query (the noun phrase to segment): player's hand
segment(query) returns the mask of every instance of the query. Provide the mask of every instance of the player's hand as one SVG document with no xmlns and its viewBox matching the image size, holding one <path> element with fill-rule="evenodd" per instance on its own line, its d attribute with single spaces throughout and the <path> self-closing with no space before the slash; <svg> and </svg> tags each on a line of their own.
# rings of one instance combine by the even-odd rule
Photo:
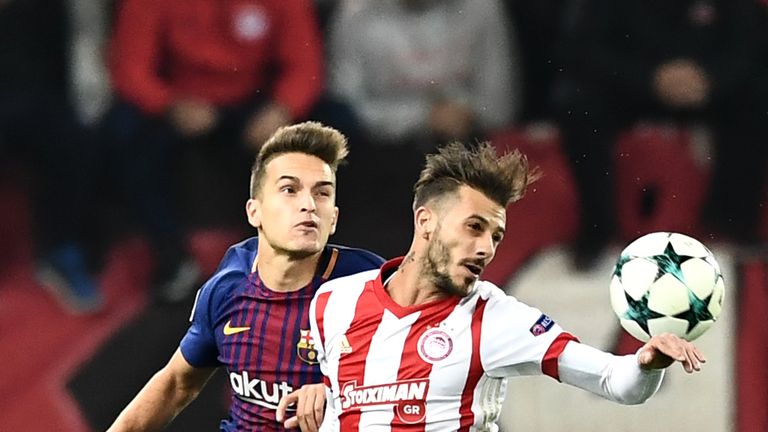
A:
<svg viewBox="0 0 768 432">
<path fill-rule="evenodd" d="M 710 90 L 710 82 L 704 69 L 692 60 L 684 59 L 678 59 L 663 64 L 656 69 L 654 76 L 654 85 L 657 96 L 666 104 L 674 107 L 691 108 L 699 107 L 708 101 Z"/>
<path fill-rule="evenodd" d="M 690 373 L 701 370 L 701 366 L 706 360 L 698 348 L 691 343 L 669 333 L 666 333 L 654 336 L 638 351 L 638 363 L 642 369 L 662 369 L 669 366 L 676 361 L 680 362 L 686 372 Z"/>
<path fill-rule="evenodd" d="M 207 133 L 213 129 L 218 121 L 218 112 L 214 106 L 206 102 L 200 100 L 184 99 L 176 102 L 170 107 L 169 114 L 172 121 L 177 131 L 182 135 L 186 137 L 195 137 L 203 135 Z"/>
<path fill-rule="evenodd" d="M 324 384 L 309 384 L 303 386 L 299 389 L 283 397 L 278 404 L 276 415 L 278 422 L 283 422 L 284 427 L 288 429 L 298 427 L 304 432 L 314 432 L 318 431 L 324 417 L 325 395 L 325 388 Z M 294 404 L 296 407 L 296 416 L 290 418 L 286 420 L 285 416 L 288 406 Z"/>
<path fill-rule="evenodd" d="M 463 140 L 469 137 L 472 130 L 474 122 L 474 115 L 469 107 L 458 102 L 444 101 L 433 104 L 428 119 L 428 123 L 432 133 L 440 139 L 451 140 Z"/>
<path fill-rule="evenodd" d="M 248 148 L 257 153 L 265 142 L 279 127 L 284 126 L 290 123 L 291 119 L 290 113 L 288 109 L 276 103 L 271 103 L 263 108 L 251 117 L 246 125 L 243 138 Z"/>
</svg>

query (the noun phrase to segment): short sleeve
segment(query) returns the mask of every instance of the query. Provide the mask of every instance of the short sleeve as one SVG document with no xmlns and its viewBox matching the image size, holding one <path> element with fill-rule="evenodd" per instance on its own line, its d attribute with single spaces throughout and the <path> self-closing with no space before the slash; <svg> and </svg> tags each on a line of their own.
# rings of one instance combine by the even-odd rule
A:
<svg viewBox="0 0 768 432">
<path fill-rule="evenodd" d="M 552 364 L 556 365 L 558 356 L 569 340 L 576 339 L 565 331 L 551 318 L 536 308 L 524 304 L 509 296 L 499 295 L 489 298 L 483 316 L 480 347 L 481 359 L 484 369 L 489 376 L 499 378 L 517 376 L 547 374 L 557 379 L 557 369 L 548 367 Z"/>
<path fill-rule="evenodd" d="M 218 353 L 211 316 L 211 311 L 214 310 L 213 297 L 215 284 L 215 280 L 211 279 L 198 291 L 190 318 L 191 324 L 181 341 L 180 346 L 181 352 L 188 363 L 196 367 L 214 367 L 219 366 Z"/>
</svg>

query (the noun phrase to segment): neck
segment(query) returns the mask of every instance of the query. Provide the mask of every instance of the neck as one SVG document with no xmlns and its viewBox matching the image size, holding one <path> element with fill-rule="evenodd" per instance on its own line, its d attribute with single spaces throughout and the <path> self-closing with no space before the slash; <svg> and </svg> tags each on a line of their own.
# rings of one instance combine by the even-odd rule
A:
<svg viewBox="0 0 768 432">
<path fill-rule="evenodd" d="M 423 276 L 423 258 L 412 249 L 411 249 L 385 288 L 394 302 L 401 306 L 410 306 L 417 305 L 440 299 L 446 296 L 443 292 L 436 287 L 432 281 Z"/>
<path fill-rule="evenodd" d="M 260 278 L 269 289 L 278 292 L 290 292 L 299 290 L 309 284 L 314 276 L 322 251 L 307 257 L 299 259 L 293 258 L 284 253 L 280 253 L 268 246 L 263 247 L 261 241 L 259 245 L 256 265 Z"/>
</svg>

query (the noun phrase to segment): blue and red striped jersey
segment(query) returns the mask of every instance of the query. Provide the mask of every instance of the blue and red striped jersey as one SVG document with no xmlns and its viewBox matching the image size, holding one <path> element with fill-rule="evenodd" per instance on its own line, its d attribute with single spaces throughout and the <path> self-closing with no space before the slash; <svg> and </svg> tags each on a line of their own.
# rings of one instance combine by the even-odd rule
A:
<svg viewBox="0 0 768 432">
<path fill-rule="evenodd" d="M 192 313 L 190 327 L 180 343 L 181 352 L 188 363 L 196 367 L 225 367 L 232 390 L 231 406 L 228 419 L 222 421 L 220 430 L 229 431 L 244 430 L 275 431 L 284 429 L 275 419 L 275 410 L 281 397 L 306 384 L 323 382 L 310 332 L 308 313 L 310 304 L 319 286 L 328 280 L 380 267 L 383 262 L 382 258 L 366 250 L 331 245 L 325 246 L 313 280 L 300 290 L 292 292 L 275 292 L 263 284 L 257 271 L 252 271 L 257 251 L 258 239 L 254 237 L 230 247 L 214 275 L 205 283 L 198 293 Z"/>
</svg>

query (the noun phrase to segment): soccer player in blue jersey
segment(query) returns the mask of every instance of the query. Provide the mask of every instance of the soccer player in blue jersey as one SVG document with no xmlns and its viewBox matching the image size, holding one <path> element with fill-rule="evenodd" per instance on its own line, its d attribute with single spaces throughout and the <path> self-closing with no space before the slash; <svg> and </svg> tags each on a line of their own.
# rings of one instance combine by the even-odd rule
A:
<svg viewBox="0 0 768 432">
<path fill-rule="evenodd" d="M 164 427 L 196 396 L 217 367 L 224 366 L 233 390 L 229 418 L 220 422 L 223 431 L 248 430 L 271 431 L 283 430 L 283 424 L 276 419 L 276 409 L 281 398 L 295 391 L 291 400 L 297 399 L 298 418 L 289 419 L 288 425 L 314 431 L 320 424 L 325 400 L 321 377 L 313 341 L 309 335 L 308 308 L 317 288 L 327 280 L 379 267 L 384 261 L 371 252 L 326 244 L 335 229 L 339 211 L 335 205 L 336 169 L 347 153 L 346 138 L 336 130 L 311 122 L 280 128 L 264 145 L 252 168 L 250 198 L 245 206 L 248 220 L 260 235 L 235 245 L 228 250 L 215 274 L 199 291 L 192 314 L 192 324 L 167 365 L 154 375 L 117 418 L 110 431 L 158 430 Z"/>
</svg>

